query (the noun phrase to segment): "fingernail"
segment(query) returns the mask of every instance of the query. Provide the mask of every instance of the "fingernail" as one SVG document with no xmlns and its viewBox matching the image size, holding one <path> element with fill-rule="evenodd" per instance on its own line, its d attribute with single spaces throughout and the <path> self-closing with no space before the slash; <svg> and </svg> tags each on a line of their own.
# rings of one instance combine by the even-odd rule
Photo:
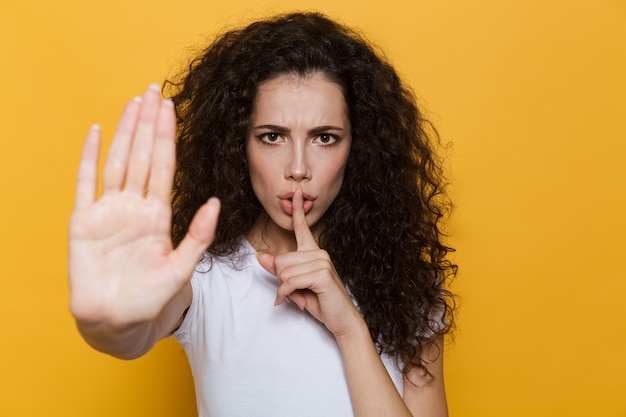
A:
<svg viewBox="0 0 626 417">
<path fill-rule="evenodd" d="M 91 126 L 91 130 L 97 131 L 101 129 L 101 126 L 100 125 L 96 123 Z"/>
<path fill-rule="evenodd" d="M 287 303 L 291 303 L 291 301 L 289 297 L 287 295 L 285 299 L 287 302 Z"/>
<path fill-rule="evenodd" d="M 138 96 L 137 96 L 133 98 L 133 101 L 140 103 L 142 102 L 142 97 Z"/>
<path fill-rule="evenodd" d="M 174 104 L 172 100 L 171 99 L 167 99 L 163 101 L 163 105 L 172 108 L 174 108 Z"/>
<path fill-rule="evenodd" d="M 151 90 L 157 91 L 160 92 L 161 90 L 160 86 L 159 85 L 155 83 L 151 83 L 148 88 Z"/>
</svg>

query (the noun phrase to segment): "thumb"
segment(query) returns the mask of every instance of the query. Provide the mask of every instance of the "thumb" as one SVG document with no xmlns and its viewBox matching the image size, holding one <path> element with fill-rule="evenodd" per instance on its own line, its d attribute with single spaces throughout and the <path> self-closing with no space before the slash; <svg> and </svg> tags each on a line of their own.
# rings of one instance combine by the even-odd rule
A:
<svg viewBox="0 0 626 417">
<path fill-rule="evenodd" d="M 192 220 L 187 233 L 174 252 L 174 256 L 181 265 L 187 265 L 192 270 L 199 258 L 209 245 L 213 242 L 217 225 L 220 209 L 220 201 L 216 198 L 210 198 L 198 211 Z"/>
<path fill-rule="evenodd" d="M 258 253 L 257 258 L 258 261 L 263 268 L 267 270 L 270 274 L 275 275 L 276 275 L 275 260 L 275 256 L 272 255 L 268 253 L 265 253 L 261 252 L 263 253 Z"/>
</svg>

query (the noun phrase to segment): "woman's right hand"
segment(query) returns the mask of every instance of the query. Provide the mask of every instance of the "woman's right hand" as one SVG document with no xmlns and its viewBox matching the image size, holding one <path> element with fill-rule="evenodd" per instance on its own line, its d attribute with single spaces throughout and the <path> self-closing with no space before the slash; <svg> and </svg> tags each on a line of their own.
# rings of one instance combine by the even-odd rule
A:
<svg viewBox="0 0 626 417">
<path fill-rule="evenodd" d="M 137 325 L 157 320 L 168 303 L 183 289 L 202 254 L 213 241 L 220 207 L 219 200 L 212 198 L 196 213 L 185 238 L 174 251 L 170 236 L 171 218 L 170 200 L 175 166 L 175 135 L 176 123 L 172 101 L 162 101 L 158 86 L 152 84 L 142 96 L 128 103 L 121 118 L 104 166 L 101 197 L 98 197 L 98 158 L 100 146 L 100 130 L 95 125 L 88 134 L 80 163 L 75 206 L 69 227 L 69 256 L 70 308 L 83 333 L 120 334 Z"/>
</svg>

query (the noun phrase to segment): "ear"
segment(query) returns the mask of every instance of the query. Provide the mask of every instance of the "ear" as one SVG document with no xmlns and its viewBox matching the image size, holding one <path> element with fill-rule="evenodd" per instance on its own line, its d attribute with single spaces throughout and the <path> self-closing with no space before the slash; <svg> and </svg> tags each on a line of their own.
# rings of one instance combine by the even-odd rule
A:
<svg viewBox="0 0 626 417">
<path fill-rule="evenodd" d="M 275 257 L 268 253 L 264 253 L 262 252 L 257 254 L 257 259 L 261 266 L 268 271 L 271 275 L 276 275 L 275 262 Z"/>
</svg>

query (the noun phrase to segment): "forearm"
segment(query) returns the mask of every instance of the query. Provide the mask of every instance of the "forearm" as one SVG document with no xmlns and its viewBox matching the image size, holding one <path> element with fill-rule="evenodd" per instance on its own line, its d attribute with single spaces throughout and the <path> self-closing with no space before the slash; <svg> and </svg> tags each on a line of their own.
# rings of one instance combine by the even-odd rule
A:
<svg viewBox="0 0 626 417">
<path fill-rule="evenodd" d="M 140 323 L 128 326 L 122 329 L 117 329 L 107 324 L 101 323 L 91 323 L 82 321 L 77 319 L 76 322 L 78 329 L 84 339 L 90 346 L 99 351 L 121 359 L 134 359 L 143 355 L 149 351 L 159 339 L 154 321 Z"/>
<path fill-rule="evenodd" d="M 342 355 L 346 372 L 353 409 L 356 417 L 391 416 L 395 417 L 406 416 L 412 416 L 396 388 L 379 356 L 378 352 L 371 339 L 368 328 L 363 320 L 359 320 L 359 324 L 350 334 L 337 338 Z"/>
<path fill-rule="evenodd" d="M 174 329 L 180 325 L 185 311 L 191 303 L 192 292 L 191 285 L 188 284 L 164 306 L 154 318 L 131 323 L 120 324 L 106 319 L 106 315 L 97 319 L 92 316 L 88 319 L 76 311 L 72 311 L 76 320 L 77 326 L 81 334 L 88 344 L 97 350 L 122 359 L 133 359 L 141 356 L 148 352 L 160 339 L 171 334 Z"/>
</svg>

